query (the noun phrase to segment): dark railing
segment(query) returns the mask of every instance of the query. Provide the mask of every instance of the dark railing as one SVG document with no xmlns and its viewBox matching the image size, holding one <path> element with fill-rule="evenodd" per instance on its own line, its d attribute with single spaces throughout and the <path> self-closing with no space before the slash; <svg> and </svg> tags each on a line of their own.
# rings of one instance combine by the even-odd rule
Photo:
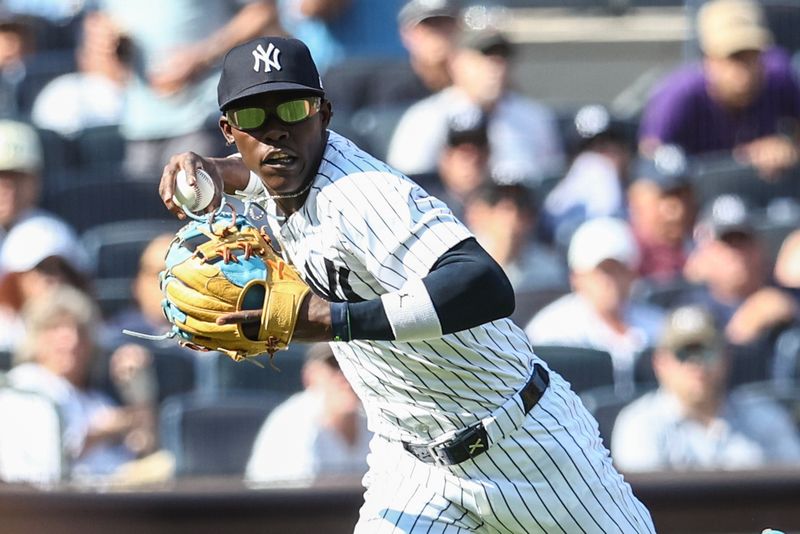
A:
<svg viewBox="0 0 800 534">
<path fill-rule="evenodd" d="M 0 533 L 5 534 L 33 534 L 41 532 L 63 534 L 212 534 L 226 533 L 335 534 L 352 532 L 362 500 L 362 489 L 354 484 L 298 489 L 249 490 L 237 482 L 219 479 L 182 480 L 169 488 L 129 492 L 40 491 L 18 486 L 0 486 Z M 775 470 L 769 471 L 659 474 L 628 476 L 637 495 L 651 510 L 659 533 L 691 534 L 695 533 L 758 534 L 767 526 L 788 532 L 800 531 L 800 470 Z"/>
</svg>

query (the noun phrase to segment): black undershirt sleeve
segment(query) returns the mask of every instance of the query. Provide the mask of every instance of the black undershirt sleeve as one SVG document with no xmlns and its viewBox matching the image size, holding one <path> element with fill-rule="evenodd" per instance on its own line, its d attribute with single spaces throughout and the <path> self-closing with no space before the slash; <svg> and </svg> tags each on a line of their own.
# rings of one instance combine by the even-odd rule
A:
<svg viewBox="0 0 800 534">
<path fill-rule="evenodd" d="M 474 238 L 469 238 L 456 245 L 443 254 L 432 267 L 428 275 L 422 279 L 438 315 L 443 335 L 471 328 L 509 315 L 513 312 L 515 304 L 513 289 L 503 270 L 477 242 Z M 367 301 L 347 304 L 349 316 L 351 339 L 382 340 L 393 340 L 394 336 L 380 297 Z"/>
</svg>

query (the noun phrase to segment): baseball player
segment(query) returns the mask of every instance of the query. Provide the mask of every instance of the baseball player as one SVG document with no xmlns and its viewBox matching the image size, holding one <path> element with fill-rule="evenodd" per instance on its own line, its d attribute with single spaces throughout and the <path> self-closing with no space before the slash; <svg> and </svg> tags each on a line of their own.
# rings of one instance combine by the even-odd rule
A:
<svg viewBox="0 0 800 534">
<path fill-rule="evenodd" d="M 221 129 L 227 141 L 236 144 L 240 157 L 217 159 L 186 153 L 174 156 L 164 170 L 159 191 L 166 206 L 180 217 L 184 215 L 172 199 L 176 172 L 182 168 L 192 177 L 199 166 L 214 177 L 218 191 L 258 200 L 285 259 L 294 265 L 312 289 L 302 306 L 293 339 L 305 341 L 329 340 L 341 368 L 363 402 L 374 437 L 364 482 L 367 489 L 356 533 L 410 532 L 552 533 L 653 533 L 650 515 L 612 465 L 593 420 L 564 380 L 535 356 L 523 332 L 506 318 L 514 308 L 513 292 L 503 272 L 444 204 L 407 178 L 327 128 L 333 112 L 307 47 L 297 40 L 266 36 L 233 48 L 225 58 L 218 90 Z M 259 319 L 260 310 L 230 313 L 221 322 L 246 322 Z"/>
</svg>

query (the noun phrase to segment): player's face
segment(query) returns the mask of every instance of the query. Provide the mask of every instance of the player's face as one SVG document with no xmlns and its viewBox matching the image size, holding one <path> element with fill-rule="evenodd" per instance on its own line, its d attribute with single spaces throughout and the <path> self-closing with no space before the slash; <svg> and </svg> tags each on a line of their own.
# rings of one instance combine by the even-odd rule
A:
<svg viewBox="0 0 800 534">
<path fill-rule="evenodd" d="M 220 126 L 227 140 L 235 142 L 246 166 L 258 175 L 273 194 L 286 194 L 298 191 L 315 175 L 324 150 L 331 113 L 330 103 L 316 98 L 310 98 L 308 94 L 288 93 L 261 94 L 244 100 L 220 118 Z"/>
</svg>

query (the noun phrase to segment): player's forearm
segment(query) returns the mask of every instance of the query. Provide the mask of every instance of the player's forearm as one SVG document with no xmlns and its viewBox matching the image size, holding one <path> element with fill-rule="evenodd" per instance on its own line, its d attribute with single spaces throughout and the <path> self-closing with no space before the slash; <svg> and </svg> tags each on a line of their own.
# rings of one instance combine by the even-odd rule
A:
<svg viewBox="0 0 800 534">
<path fill-rule="evenodd" d="M 395 340 L 404 341 L 431 338 L 468 329 L 510 315 L 514 308 L 514 295 L 510 283 L 500 267 L 472 238 L 461 243 L 443 255 L 425 278 L 381 298 L 362 302 L 333 304 L 331 314 L 333 334 L 344 339 Z"/>
<path fill-rule="evenodd" d="M 217 176 L 222 178 L 224 186 L 224 193 L 233 195 L 238 191 L 243 191 L 247 188 L 250 178 L 250 172 L 243 162 L 239 154 L 233 156 L 224 158 L 205 158 L 207 162 L 214 166 Z"/>
<path fill-rule="evenodd" d="M 293 339 L 300 341 L 312 342 L 319 341 L 328 341 L 332 340 L 331 318 L 330 303 L 310 292 L 309 293 L 300 309 L 298 318 L 293 335 Z"/>
</svg>

